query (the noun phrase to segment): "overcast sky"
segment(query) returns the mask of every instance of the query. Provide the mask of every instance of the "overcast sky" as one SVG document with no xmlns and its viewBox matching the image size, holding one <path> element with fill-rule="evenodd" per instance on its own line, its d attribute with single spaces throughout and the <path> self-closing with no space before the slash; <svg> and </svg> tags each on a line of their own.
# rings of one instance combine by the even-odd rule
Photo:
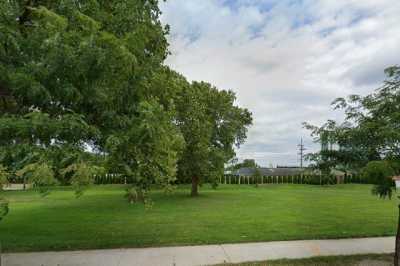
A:
<svg viewBox="0 0 400 266">
<path fill-rule="evenodd" d="M 163 15 L 161 20 L 171 26 L 171 33 L 169 37 L 171 54 L 166 63 L 184 75 L 190 80 L 203 80 L 211 83 L 222 89 L 230 89 L 236 92 L 239 105 L 247 108 L 253 113 L 254 125 L 250 128 L 247 142 L 238 151 L 238 159 L 253 158 L 262 166 L 275 165 L 298 165 L 297 145 L 302 136 L 305 140 L 306 147 L 312 150 L 319 146 L 312 143 L 308 132 L 302 129 L 302 122 L 307 121 L 318 125 L 330 118 L 341 119 L 340 114 L 331 111 L 330 104 L 336 97 L 341 97 L 351 94 L 367 94 L 380 85 L 384 77 L 383 69 L 388 66 L 400 63 L 400 0 L 223 0 L 168 0 L 162 7 Z"/>
</svg>

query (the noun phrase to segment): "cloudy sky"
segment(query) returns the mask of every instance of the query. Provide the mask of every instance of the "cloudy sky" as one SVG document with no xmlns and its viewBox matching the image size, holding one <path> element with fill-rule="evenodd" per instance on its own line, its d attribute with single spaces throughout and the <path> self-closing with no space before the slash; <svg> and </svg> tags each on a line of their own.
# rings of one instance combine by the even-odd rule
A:
<svg viewBox="0 0 400 266">
<path fill-rule="evenodd" d="M 238 159 L 255 158 L 258 163 L 264 166 L 273 165 L 298 165 L 297 145 L 302 136 L 305 140 L 306 147 L 312 150 L 318 147 L 309 137 L 309 133 L 302 128 L 302 122 L 306 121 L 316 124 L 322 124 L 327 118 L 342 119 L 339 113 L 331 111 L 330 104 L 333 99 L 350 94 L 366 94 L 379 86 L 384 78 L 383 69 L 388 66 L 400 63 L 400 0 L 395 0 L 168 0 L 162 7 L 163 15 L 161 20 L 171 26 L 170 42 L 172 55 L 168 58 L 167 63 L 176 70 L 182 73 L 190 80 L 205 80 L 222 89 L 230 89 L 236 92 L 239 105 L 247 108 L 253 113 L 254 124 L 249 131 L 248 141 L 238 150 Z"/>
</svg>

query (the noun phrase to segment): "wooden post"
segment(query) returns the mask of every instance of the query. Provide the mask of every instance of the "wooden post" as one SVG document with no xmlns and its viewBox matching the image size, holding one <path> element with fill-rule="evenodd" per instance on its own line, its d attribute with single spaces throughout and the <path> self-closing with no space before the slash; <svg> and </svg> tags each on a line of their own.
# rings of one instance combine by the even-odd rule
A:
<svg viewBox="0 0 400 266">
<path fill-rule="evenodd" d="M 232 184 L 231 180 L 231 176 L 229 176 L 229 184 Z"/>
<path fill-rule="evenodd" d="M 241 176 L 239 175 L 238 183 L 240 186 L 241 182 Z"/>
<path fill-rule="evenodd" d="M 224 183 L 227 184 L 227 178 L 225 174 L 224 179 Z"/>
</svg>

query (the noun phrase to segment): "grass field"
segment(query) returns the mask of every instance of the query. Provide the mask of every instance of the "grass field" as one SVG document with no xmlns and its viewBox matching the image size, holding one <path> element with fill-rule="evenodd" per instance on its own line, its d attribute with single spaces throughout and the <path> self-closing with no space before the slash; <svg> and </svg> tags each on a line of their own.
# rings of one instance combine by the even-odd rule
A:
<svg viewBox="0 0 400 266">
<path fill-rule="evenodd" d="M 158 191 L 151 194 L 155 205 L 147 211 L 143 205 L 129 205 L 123 197 L 125 188 L 118 186 L 97 186 L 90 189 L 82 198 L 76 199 L 73 192 L 67 188 L 55 190 L 47 198 L 41 198 L 35 191 L 4 192 L 0 194 L 10 200 L 10 213 L 0 224 L 0 240 L 5 251 L 51 250 L 180 245 L 245 242 L 300 239 L 335 238 L 394 235 L 396 224 L 396 200 L 382 200 L 370 194 L 371 187 L 367 185 L 313 186 L 303 185 L 270 185 L 257 188 L 250 186 L 225 185 L 213 190 L 205 186 L 201 189 L 199 198 L 190 198 L 188 188 L 177 189 L 171 196 Z"/>
<path fill-rule="evenodd" d="M 305 259 L 289 260 L 281 260 L 260 262 L 233 264 L 224 264 L 219 266 L 388 266 L 393 265 L 393 254 L 385 254 L 377 255 L 371 254 L 373 255 L 365 255 L 343 256 L 321 257 L 309 258 Z"/>
</svg>

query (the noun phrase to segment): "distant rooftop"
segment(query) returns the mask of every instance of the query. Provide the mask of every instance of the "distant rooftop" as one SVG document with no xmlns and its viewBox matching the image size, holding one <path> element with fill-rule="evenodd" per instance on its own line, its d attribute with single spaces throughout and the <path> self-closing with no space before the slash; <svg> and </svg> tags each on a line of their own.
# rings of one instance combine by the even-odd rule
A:
<svg viewBox="0 0 400 266">
<path fill-rule="evenodd" d="M 298 167 L 290 167 L 282 168 L 284 167 L 274 168 L 261 168 L 263 167 L 257 169 L 259 170 L 261 175 L 266 176 L 290 176 L 297 175 L 301 174 L 305 170 Z M 255 171 L 255 168 L 241 168 L 237 170 L 232 172 L 233 175 L 238 176 L 250 176 L 254 175 Z"/>
</svg>

